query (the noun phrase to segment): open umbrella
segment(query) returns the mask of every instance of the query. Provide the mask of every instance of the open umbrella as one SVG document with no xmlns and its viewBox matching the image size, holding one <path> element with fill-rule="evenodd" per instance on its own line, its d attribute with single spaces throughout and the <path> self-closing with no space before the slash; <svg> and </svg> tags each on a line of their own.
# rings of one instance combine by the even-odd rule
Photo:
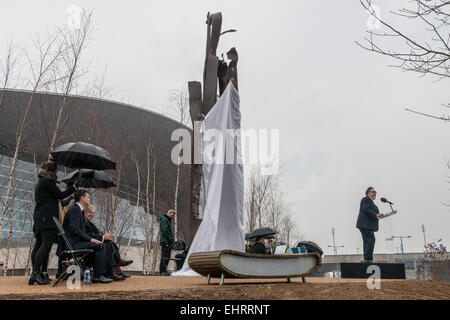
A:
<svg viewBox="0 0 450 320">
<path fill-rule="evenodd" d="M 251 234 L 250 237 L 253 238 L 261 237 L 268 238 L 278 233 L 277 231 L 273 229 L 268 227 L 264 227 L 264 228 L 255 229 Z"/>
<path fill-rule="evenodd" d="M 245 233 L 245 241 L 254 241 L 254 238 L 251 237 L 251 233 Z"/>
<path fill-rule="evenodd" d="M 116 165 L 110 154 L 104 149 L 93 144 L 80 142 L 62 144 L 54 149 L 51 153 L 53 161 L 60 165 L 72 168 L 83 168 L 99 170 L 115 169 Z"/>
<path fill-rule="evenodd" d="M 308 252 L 316 252 L 320 254 L 321 256 L 323 255 L 323 251 L 322 250 L 315 242 L 311 241 L 300 241 L 297 245 L 297 247 L 305 246 Z"/>
<path fill-rule="evenodd" d="M 88 169 L 79 169 L 68 174 L 62 181 L 67 184 L 76 184 L 81 187 L 88 188 L 108 188 L 113 187 L 116 185 L 106 172 Z"/>
</svg>

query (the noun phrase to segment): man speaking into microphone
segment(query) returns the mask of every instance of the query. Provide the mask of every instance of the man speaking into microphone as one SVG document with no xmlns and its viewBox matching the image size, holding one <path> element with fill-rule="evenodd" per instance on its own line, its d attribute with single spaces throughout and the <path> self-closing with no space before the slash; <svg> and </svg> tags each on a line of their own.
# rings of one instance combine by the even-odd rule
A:
<svg viewBox="0 0 450 320">
<path fill-rule="evenodd" d="M 375 243 L 375 236 L 374 232 L 378 231 L 379 226 L 378 219 L 384 216 L 382 213 L 380 213 L 378 208 L 375 204 L 373 200 L 377 199 L 376 198 L 376 192 L 373 187 L 369 187 L 366 191 L 366 196 L 361 200 L 359 213 L 356 226 L 360 231 L 362 235 L 363 240 L 364 262 L 373 262 L 373 254 Z"/>
</svg>

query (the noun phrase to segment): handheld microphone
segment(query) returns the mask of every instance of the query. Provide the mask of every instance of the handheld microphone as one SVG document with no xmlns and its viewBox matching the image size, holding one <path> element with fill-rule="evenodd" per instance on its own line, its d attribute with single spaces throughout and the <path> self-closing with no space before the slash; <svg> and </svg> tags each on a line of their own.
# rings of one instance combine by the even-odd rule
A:
<svg viewBox="0 0 450 320">
<path fill-rule="evenodd" d="M 393 205 L 393 203 L 387 200 L 387 199 L 383 197 L 379 199 L 381 200 L 379 201 L 386 203 L 390 203 L 388 204 Z"/>
</svg>

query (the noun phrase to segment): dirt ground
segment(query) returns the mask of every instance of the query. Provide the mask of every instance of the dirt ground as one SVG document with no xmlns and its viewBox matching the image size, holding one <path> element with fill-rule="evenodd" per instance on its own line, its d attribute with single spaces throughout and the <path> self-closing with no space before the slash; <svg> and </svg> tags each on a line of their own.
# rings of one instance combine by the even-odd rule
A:
<svg viewBox="0 0 450 320">
<path fill-rule="evenodd" d="M 212 279 L 211 284 L 206 286 L 205 277 L 170 277 L 148 276 L 134 276 L 126 280 L 109 284 L 93 284 L 88 288 L 84 288 L 72 290 L 68 289 L 65 282 L 54 288 L 50 286 L 28 285 L 28 277 L 0 277 L 0 300 L 42 299 L 55 300 L 105 299 L 131 300 L 144 299 L 172 300 L 176 299 L 197 300 L 274 300 L 278 299 L 287 300 L 327 300 L 331 299 L 344 300 L 420 300 L 425 299 L 450 300 L 450 284 L 431 281 L 409 280 L 381 280 L 381 290 L 368 290 L 366 280 L 356 279 L 307 278 L 307 283 L 302 283 L 300 279 L 293 279 L 291 284 L 279 279 L 267 280 L 254 280 L 226 279 L 223 286 L 218 286 L 218 279 Z"/>
</svg>

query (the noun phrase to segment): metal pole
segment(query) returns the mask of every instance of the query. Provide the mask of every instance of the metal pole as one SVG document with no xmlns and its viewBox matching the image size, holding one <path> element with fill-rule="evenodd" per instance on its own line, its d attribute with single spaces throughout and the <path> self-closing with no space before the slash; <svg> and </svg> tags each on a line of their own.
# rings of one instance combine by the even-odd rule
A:
<svg viewBox="0 0 450 320">
<path fill-rule="evenodd" d="M 334 255 L 337 255 L 337 249 L 335 243 L 335 231 L 333 227 L 332 229 L 333 243 L 334 251 Z"/>
<path fill-rule="evenodd" d="M 423 224 L 422 225 L 422 229 L 424 240 L 424 245 L 426 246 L 427 245 L 425 233 L 425 228 Z"/>
</svg>

